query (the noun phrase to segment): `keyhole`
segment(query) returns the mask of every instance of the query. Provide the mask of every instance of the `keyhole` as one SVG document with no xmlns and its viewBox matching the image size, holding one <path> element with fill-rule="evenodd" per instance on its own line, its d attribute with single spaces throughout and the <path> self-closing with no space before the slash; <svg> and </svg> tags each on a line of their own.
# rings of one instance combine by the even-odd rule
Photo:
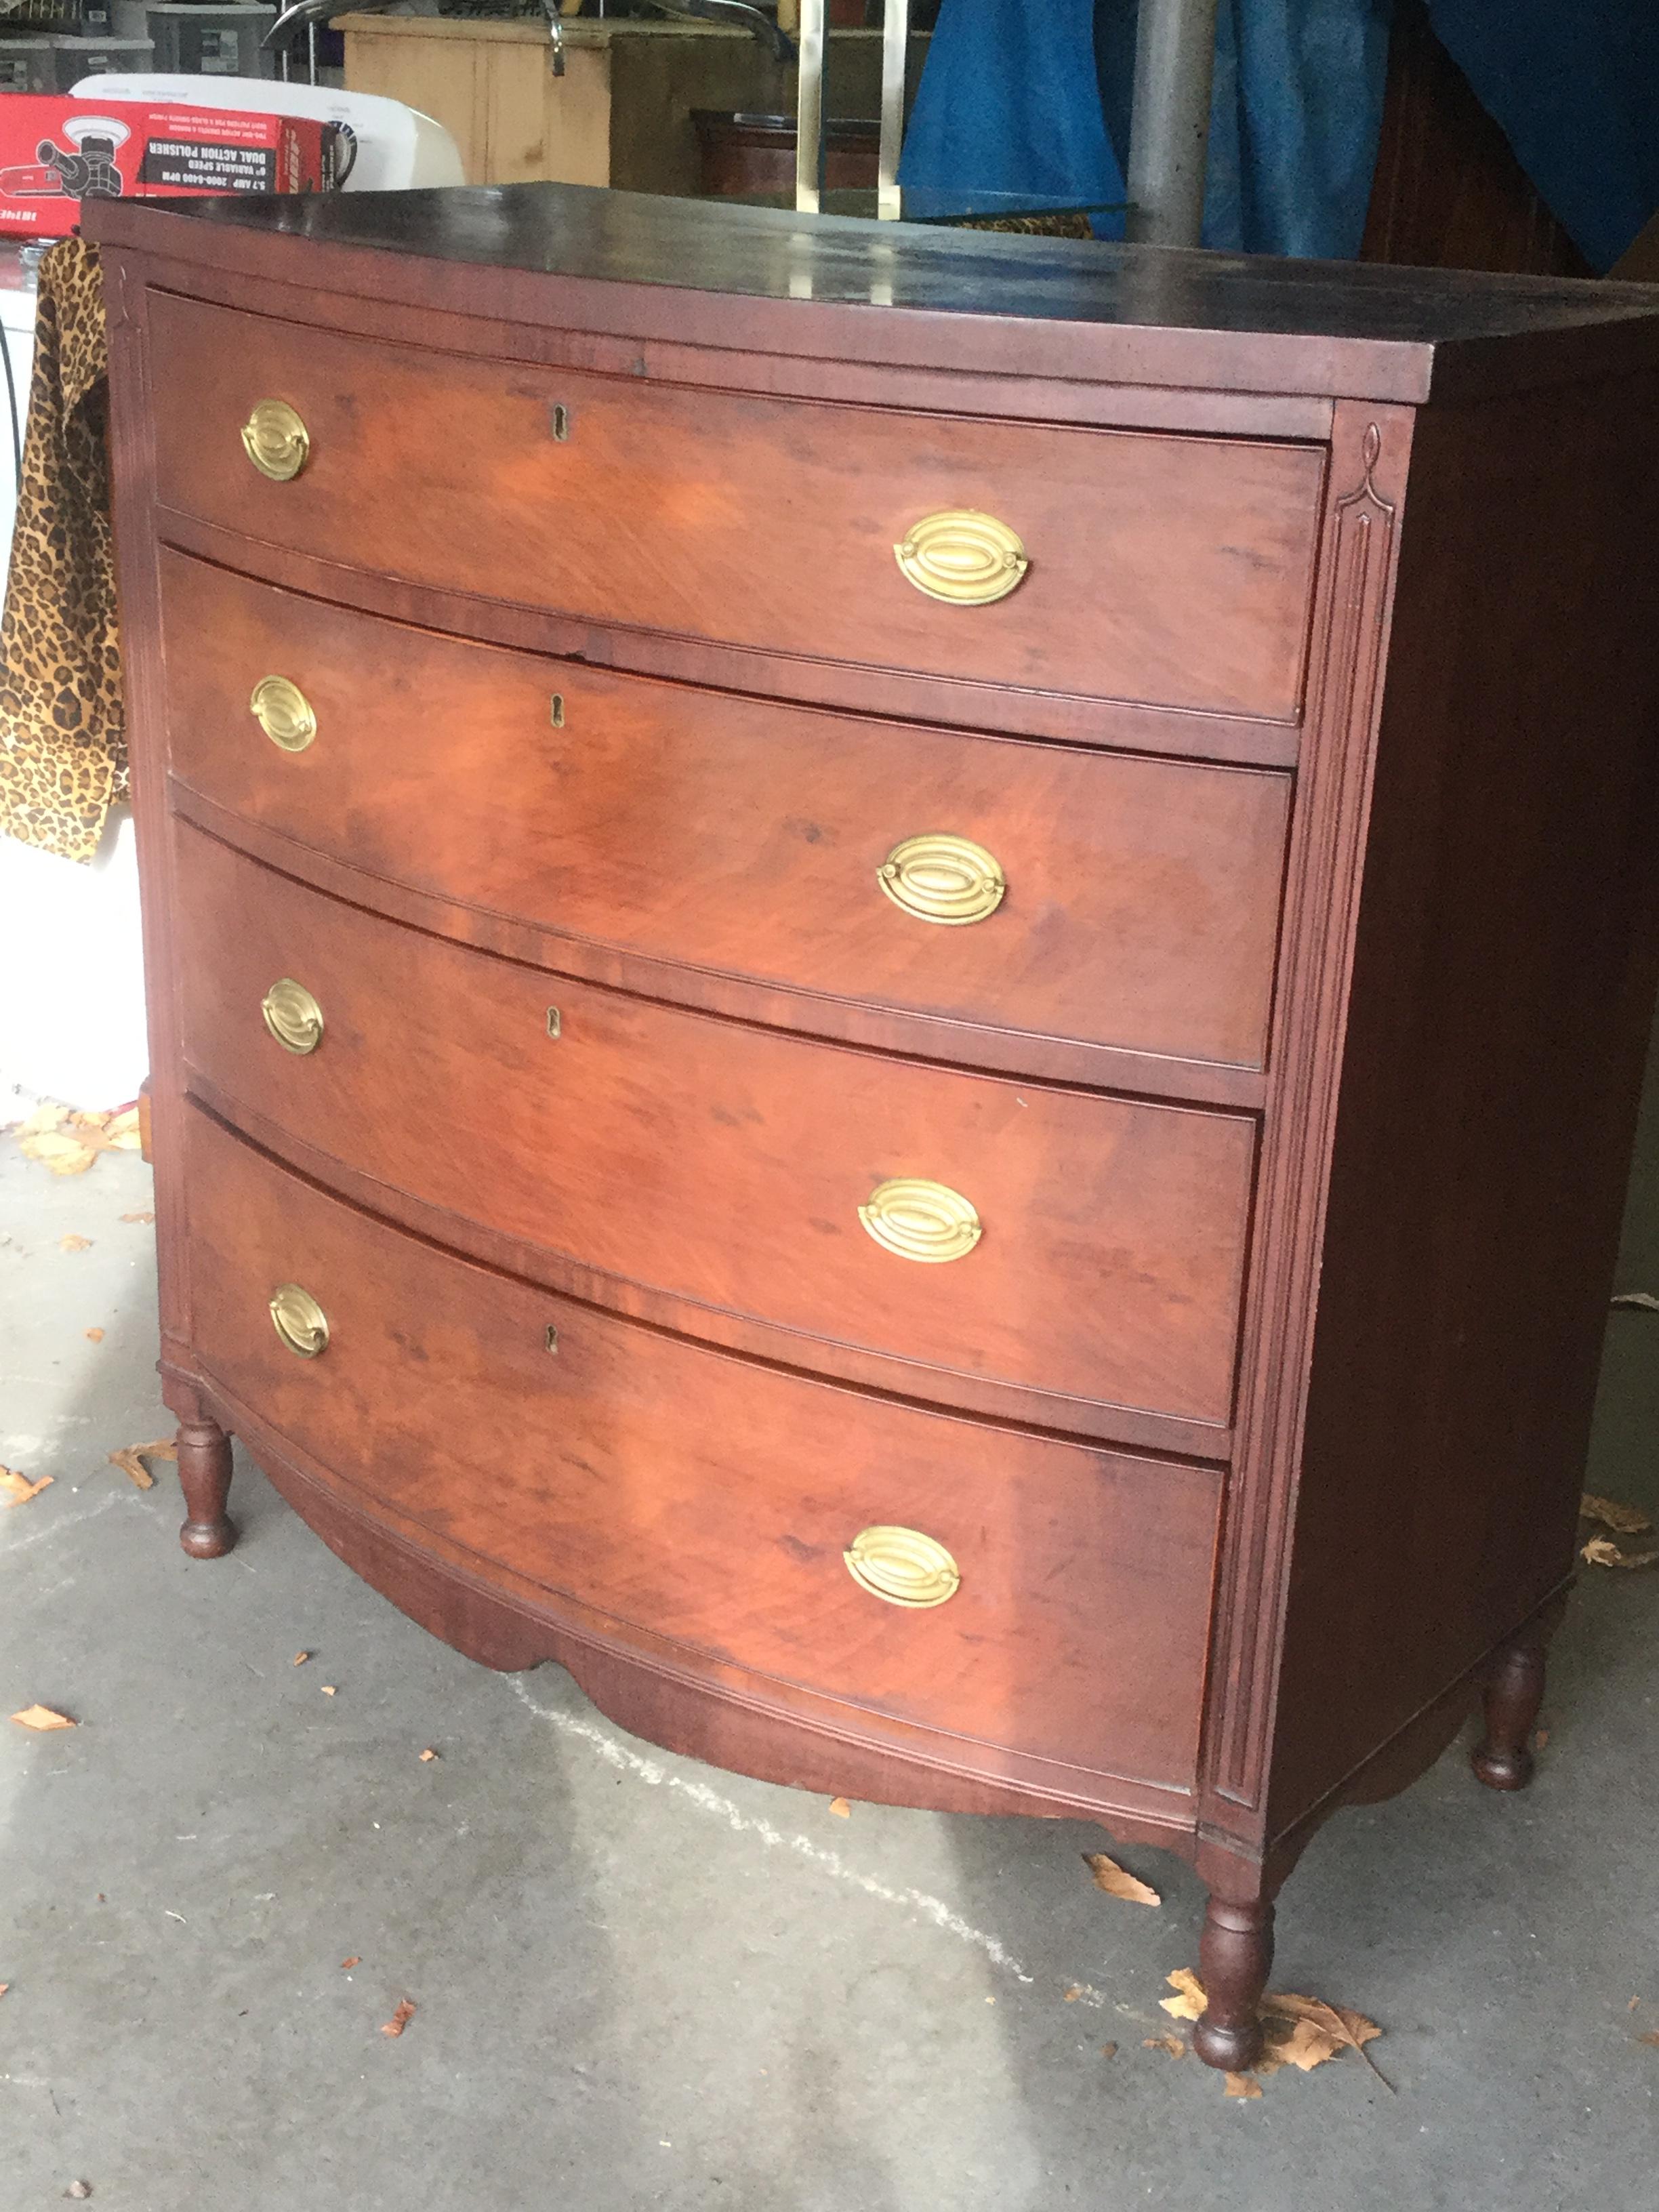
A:
<svg viewBox="0 0 1659 2212">
<path fill-rule="evenodd" d="M 550 709 L 550 720 L 552 728 L 560 729 L 565 726 L 565 704 L 563 695 L 556 693 L 551 696 Z"/>
<path fill-rule="evenodd" d="M 568 409 L 563 403 L 552 404 L 550 414 L 552 435 L 556 441 L 568 441 L 570 428 L 570 416 Z"/>
</svg>

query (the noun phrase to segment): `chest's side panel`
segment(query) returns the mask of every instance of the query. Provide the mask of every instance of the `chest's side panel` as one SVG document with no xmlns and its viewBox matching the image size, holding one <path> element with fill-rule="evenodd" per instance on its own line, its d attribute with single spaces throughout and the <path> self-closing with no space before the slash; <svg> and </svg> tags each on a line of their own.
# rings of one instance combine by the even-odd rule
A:
<svg viewBox="0 0 1659 2212">
<path fill-rule="evenodd" d="M 1563 1584 L 1572 1565 L 1573 1532 L 1654 987 L 1655 713 L 1659 708 L 1659 610 L 1651 555 L 1659 515 L 1652 380 L 1634 379 L 1424 414 L 1416 434 L 1365 849 L 1274 1729 L 1269 1832 L 1289 1832 L 1341 1784 L 1358 1758 L 1444 1706 L 1443 1735 L 1474 1687 L 1471 1671 Z"/>
</svg>

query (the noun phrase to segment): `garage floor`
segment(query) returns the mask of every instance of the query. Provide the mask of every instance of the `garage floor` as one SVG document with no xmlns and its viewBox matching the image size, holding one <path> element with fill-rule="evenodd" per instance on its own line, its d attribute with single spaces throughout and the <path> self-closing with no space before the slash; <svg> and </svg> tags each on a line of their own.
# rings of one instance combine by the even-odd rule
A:
<svg viewBox="0 0 1659 2212">
<path fill-rule="evenodd" d="M 1391 2094 L 1354 2058 L 1268 2079 L 1259 2101 L 1228 2101 L 1219 2075 L 1152 2048 L 1165 1973 L 1194 1960 L 1198 1885 L 1156 1851 L 1121 1853 L 1164 1894 L 1158 1911 L 1102 1896 L 1079 1856 L 1109 1840 L 1085 1827 L 830 1805 L 663 1755 L 608 1723 L 557 1669 L 498 1678 L 428 1639 L 339 1565 L 243 1461 L 232 1500 L 242 1546 L 223 1562 L 184 1559 L 174 1478 L 141 1493 L 104 1454 L 168 1432 L 154 1380 L 153 1258 L 143 1164 L 112 1152 L 82 1178 L 57 1181 L 0 1137 L 0 1461 L 53 1486 L 0 1516 L 0 1716 L 37 1701 L 76 1717 L 73 1732 L 0 1725 L 0 2212 L 52 2205 L 82 2181 L 111 2212 L 457 2212 L 726 2207 L 730 2212 L 1016 2212 L 1200 2204 L 1239 2212 L 1632 2212 L 1652 2203 L 1659 2135 L 1659 1573 L 1589 1573 L 1556 1650 L 1539 1781 L 1511 1801 L 1480 1790 L 1455 1752 L 1402 1799 L 1335 1820 L 1286 1889 L 1276 1982 L 1372 2014 Z M 1659 1509 L 1659 1314 L 1613 1313 L 1590 1486 Z M 1620 1286 L 1659 1290 L 1659 1099 L 1653 1102 Z M 418 2008 L 398 2039 L 380 2033 L 404 1998 Z"/>
</svg>

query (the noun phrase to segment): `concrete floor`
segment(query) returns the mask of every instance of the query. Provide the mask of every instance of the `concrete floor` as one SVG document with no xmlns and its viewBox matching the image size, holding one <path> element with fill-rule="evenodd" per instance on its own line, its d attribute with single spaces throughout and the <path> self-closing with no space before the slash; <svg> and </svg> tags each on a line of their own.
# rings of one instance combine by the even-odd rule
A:
<svg viewBox="0 0 1659 2212">
<path fill-rule="evenodd" d="M 176 1547 L 177 1482 L 141 1494 L 103 1456 L 168 1431 L 155 1382 L 151 1231 L 118 1218 L 146 1205 L 147 1170 L 118 1153 L 67 1182 L 27 1163 L 0 1137 L 0 1461 L 55 1483 L 0 1519 L 0 1716 L 36 1700 L 76 1716 L 76 1731 L 34 1735 L 0 1724 L 0 2212 L 52 2205 L 79 2179 L 112 2212 L 459 2212 L 726 2208 L 726 2212 L 1017 2212 L 1204 2204 L 1237 2212 L 1634 2212 L 1655 2201 L 1659 2020 L 1658 1574 L 1589 1576 L 1556 1650 L 1539 1782 L 1513 1801 L 1480 1790 L 1455 1752 L 1402 1799 L 1335 1820 L 1286 1889 L 1276 1984 L 1331 1997 L 1376 2017 L 1392 2097 L 1353 2059 L 1269 2080 L 1259 2102 L 1229 2102 L 1210 2071 L 1147 2048 L 1166 1972 L 1193 1962 L 1200 1891 L 1180 1865 L 1148 1850 L 1121 1854 L 1164 1893 L 1156 1912 L 1101 1896 L 1079 1860 L 1107 1839 L 1084 1826 L 953 1818 L 826 1802 L 668 1758 L 606 1723 L 558 1670 L 498 1678 L 429 1639 L 343 1569 L 243 1461 L 233 1499 L 243 1544 L 227 1561 L 188 1562 Z M 1591 1486 L 1659 1507 L 1659 1316 L 1613 1314 Z M 1659 1126 L 1649 1127 L 1620 1286 L 1659 1289 Z M 401 2040 L 378 2032 L 405 1996 L 419 2007 Z"/>
</svg>

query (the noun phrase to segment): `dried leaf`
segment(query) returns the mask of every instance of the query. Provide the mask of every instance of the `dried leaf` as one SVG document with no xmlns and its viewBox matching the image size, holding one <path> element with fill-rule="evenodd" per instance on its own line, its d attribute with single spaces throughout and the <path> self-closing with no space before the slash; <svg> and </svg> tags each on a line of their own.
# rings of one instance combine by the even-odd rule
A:
<svg viewBox="0 0 1659 2212">
<path fill-rule="evenodd" d="M 32 1482 L 21 1473 L 0 1466 L 0 1492 L 5 1492 L 8 1508 L 27 1504 L 53 1481 L 49 1474 Z"/>
<path fill-rule="evenodd" d="M 1651 1530 L 1654 1525 L 1650 1518 L 1639 1509 L 1622 1502 L 1585 1493 L 1581 1498 L 1580 1516 L 1623 1534 L 1644 1534 Z"/>
<path fill-rule="evenodd" d="M 1263 2094 L 1260 2084 L 1249 2075 L 1230 2072 L 1225 2075 L 1224 2094 L 1228 2098 L 1243 2100 L 1258 2099 Z"/>
<path fill-rule="evenodd" d="M 1639 1553 L 1624 1553 L 1610 1538 L 1594 1537 L 1582 1547 L 1580 1555 L 1588 1565 L 1613 1568 L 1637 1569 L 1659 1563 L 1659 1548 Z"/>
<path fill-rule="evenodd" d="M 440 1755 L 434 1748 L 429 1747 L 422 1749 L 419 1754 L 420 1762 L 426 1763 L 436 1760 Z"/>
<path fill-rule="evenodd" d="M 1639 2043 L 1649 2047 L 1659 2047 L 1659 2031 L 1650 2031 L 1638 2035 L 1635 2039 Z"/>
<path fill-rule="evenodd" d="M 1115 2057 L 1120 2047 L 1115 2041 L 1104 2044 L 1101 2046 L 1101 2055 L 1107 2059 Z"/>
<path fill-rule="evenodd" d="M 851 1808 L 849 1801 L 843 1797 L 837 1797 L 830 1801 L 828 1809 L 832 1815 L 844 1819 L 850 1818 Z"/>
<path fill-rule="evenodd" d="M 68 1116 L 68 1109 L 52 1103 L 42 1103 L 16 1126 L 15 1133 L 20 1141 L 26 1137 L 56 1129 Z"/>
<path fill-rule="evenodd" d="M 29 1729 L 40 1732 L 76 1728 L 78 1724 L 75 1720 L 37 1704 L 14 1713 L 10 1717 L 13 1721 Z"/>
<path fill-rule="evenodd" d="M 360 1955 L 355 1954 L 347 1958 L 341 1962 L 341 1971 L 348 1971 L 354 1968 L 362 1963 Z"/>
<path fill-rule="evenodd" d="M 59 1237 L 59 1249 L 65 1253 L 76 1253 L 92 1248 L 94 1240 L 76 1233 L 70 1233 Z"/>
<path fill-rule="evenodd" d="M 1309 2018 L 1270 2018 L 1266 2022 L 1267 2046 L 1276 2069 L 1288 2064 L 1306 2071 L 1338 2056 L 1347 2045 L 1340 2033 Z"/>
<path fill-rule="evenodd" d="M 1614 1296 L 1610 1302 L 1613 1309 L 1635 1309 L 1659 1312 L 1659 1297 L 1644 1291 L 1632 1291 Z"/>
<path fill-rule="evenodd" d="M 106 1333 L 102 1327 L 92 1327 L 85 1330 L 84 1334 L 87 1339 L 94 1343 L 101 1342 L 104 1339 Z"/>
<path fill-rule="evenodd" d="M 26 1155 L 48 1168 L 53 1173 L 63 1176 L 83 1173 L 92 1166 L 97 1152 L 76 1136 L 65 1135 L 53 1130 L 20 1139 L 20 1147 Z"/>
<path fill-rule="evenodd" d="M 78 2179 L 70 2185 L 64 2193 L 66 2197 L 73 2199 L 88 2199 L 94 2193 L 93 2185 L 85 2180 Z"/>
<path fill-rule="evenodd" d="M 295 1667 L 304 1664 L 312 1657 L 313 1654 L 308 1650 L 301 1650 L 295 1655 L 292 1663 Z"/>
<path fill-rule="evenodd" d="M 1180 2039 L 1171 2034 L 1154 2038 L 1144 2039 L 1142 2047 L 1153 2050 L 1162 2050 L 1173 2058 L 1182 2058 L 1188 2055 L 1187 2045 Z"/>
<path fill-rule="evenodd" d="M 110 1114 L 71 1112 L 61 1107 L 41 1107 L 19 1127 L 17 1136 L 21 1151 L 60 1176 L 82 1174 L 90 1168 L 99 1153 L 109 1150 L 137 1151 L 141 1145 L 137 1107 Z"/>
<path fill-rule="evenodd" d="M 1535 1731 L 1534 1741 L 1534 1748 L 1540 1751 L 1546 1747 L 1550 1739 L 1550 1731 L 1547 1729 L 1540 1729 Z"/>
<path fill-rule="evenodd" d="M 1293 2057 L 1288 2049 L 1279 2050 L 1279 2055 L 1306 2069 L 1347 2047 L 1357 2051 L 1382 2084 L 1395 2094 L 1394 2089 L 1364 2047 L 1382 2034 L 1379 2026 L 1359 2013 L 1294 1993 L 1272 1993 L 1263 1999 L 1262 2013 L 1310 2027 L 1332 2042 L 1332 2050 L 1319 2056 Z M 1312 2050 L 1312 2039 L 1293 2035 L 1290 2041 L 1303 2050 Z"/>
<path fill-rule="evenodd" d="M 1161 1905 L 1161 1895 L 1121 1866 L 1105 1853 L 1083 1853 L 1084 1863 L 1089 1867 L 1097 1887 L 1105 1893 L 1123 1900 L 1153 1906 Z"/>
<path fill-rule="evenodd" d="M 148 1224 L 155 1223 L 155 1216 L 154 1211 L 137 1211 L 122 1213 L 119 1218 L 122 1222 L 126 1223 Z"/>
<path fill-rule="evenodd" d="M 177 1446 L 172 1438 L 122 1447 L 107 1454 L 108 1462 L 124 1471 L 137 1487 L 147 1490 L 154 1486 L 155 1478 L 143 1462 L 152 1459 L 176 1462 Z"/>
<path fill-rule="evenodd" d="M 1633 1996 L 1628 2002 L 1627 2010 L 1632 2012 L 1638 2008 L 1641 2002 L 1639 1996 Z"/>
<path fill-rule="evenodd" d="M 331 1685 L 320 1686 L 321 1694 L 332 1698 L 337 1694 L 337 1686 Z"/>
<path fill-rule="evenodd" d="M 1177 1996 L 1159 2001 L 1162 2008 L 1179 2020 L 1196 2020 L 1201 2015 L 1207 2001 L 1202 1985 L 1191 1970 L 1179 1968 L 1167 1976 L 1168 1984 L 1177 1991 Z"/>
<path fill-rule="evenodd" d="M 417 2008 L 414 2002 L 405 1998 L 398 2002 L 391 2020 L 382 2025 L 380 2031 L 383 2035 L 392 2038 L 401 2037 L 409 2021 L 414 2015 Z"/>
<path fill-rule="evenodd" d="M 1382 2033 L 1376 2024 L 1360 2014 L 1296 1993 L 1268 1994 L 1260 2007 L 1266 2040 L 1266 2056 L 1255 2071 L 1267 2077 L 1287 2063 L 1306 2071 L 1352 2048 L 1393 2094 L 1393 2089 L 1364 2048 Z M 1178 1969 L 1166 1978 L 1176 1995 L 1159 2001 L 1163 2008 L 1177 2019 L 1195 2020 L 1202 2014 L 1207 1999 L 1202 1985 L 1192 1970 Z"/>
<path fill-rule="evenodd" d="M 1073 2003 L 1080 2001 L 1085 1993 L 1080 1985 L 1074 1984 L 1068 1987 L 1063 1994 L 1063 2002 Z"/>
</svg>

